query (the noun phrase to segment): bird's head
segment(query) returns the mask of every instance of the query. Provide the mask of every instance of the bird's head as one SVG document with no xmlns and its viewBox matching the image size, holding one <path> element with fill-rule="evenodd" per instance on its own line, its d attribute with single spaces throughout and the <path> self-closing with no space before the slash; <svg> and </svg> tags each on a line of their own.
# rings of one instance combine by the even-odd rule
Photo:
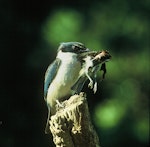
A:
<svg viewBox="0 0 150 147">
<path fill-rule="evenodd" d="M 81 54 L 82 53 L 90 51 L 89 50 L 89 49 L 85 47 L 85 45 L 79 42 L 64 42 L 62 43 L 61 43 L 58 49 L 58 53 L 60 51 L 66 53 L 64 52 L 69 52 L 77 54 Z"/>
</svg>

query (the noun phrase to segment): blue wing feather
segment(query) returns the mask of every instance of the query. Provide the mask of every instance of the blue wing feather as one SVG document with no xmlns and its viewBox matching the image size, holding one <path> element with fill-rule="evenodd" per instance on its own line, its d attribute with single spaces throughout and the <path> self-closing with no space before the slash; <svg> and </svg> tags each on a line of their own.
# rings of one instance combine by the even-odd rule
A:
<svg viewBox="0 0 150 147">
<path fill-rule="evenodd" d="M 47 70 L 45 75 L 44 88 L 44 99 L 46 100 L 47 93 L 49 86 L 55 77 L 58 69 L 60 65 L 61 62 L 60 59 L 56 58 L 56 60 L 51 64 L 49 66 Z"/>
</svg>

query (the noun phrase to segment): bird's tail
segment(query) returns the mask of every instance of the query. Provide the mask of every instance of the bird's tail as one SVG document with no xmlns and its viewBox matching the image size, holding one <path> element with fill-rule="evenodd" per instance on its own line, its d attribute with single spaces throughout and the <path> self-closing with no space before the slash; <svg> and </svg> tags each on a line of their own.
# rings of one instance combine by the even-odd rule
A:
<svg viewBox="0 0 150 147">
<path fill-rule="evenodd" d="M 49 134 L 50 132 L 50 127 L 49 129 L 50 124 L 49 126 L 50 114 L 50 107 L 48 105 L 48 114 L 47 121 L 45 129 L 45 134 Z"/>
</svg>

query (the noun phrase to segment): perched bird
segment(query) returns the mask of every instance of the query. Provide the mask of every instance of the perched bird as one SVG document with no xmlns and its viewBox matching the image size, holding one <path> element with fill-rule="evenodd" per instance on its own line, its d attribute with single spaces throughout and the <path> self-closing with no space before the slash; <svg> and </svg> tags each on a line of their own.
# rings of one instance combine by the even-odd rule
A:
<svg viewBox="0 0 150 147">
<path fill-rule="evenodd" d="M 81 54 L 87 52 L 89 52 L 89 49 L 85 47 L 82 43 L 76 42 L 64 42 L 66 43 L 61 43 L 58 49 L 57 55 L 55 60 L 54 60 L 52 64 L 50 64 L 47 70 L 45 75 L 44 88 L 44 98 L 47 104 L 48 108 L 48 115 L 47 122 L 46 126 L 45 133 L 48 133 L 49 131 L 49 122 L 50 116 L 54 115 L 56 112 L 56 103 L 57 103 L 61 104 L 59 102 L 64 100 L 70 96 L 72 91 L 71 88 L 76 82 L 79 76 L 79 73 L 82 67 L 82 63 L 80 62 L 84 61 L 80 58 L 82 58 Z"/>
</svg>

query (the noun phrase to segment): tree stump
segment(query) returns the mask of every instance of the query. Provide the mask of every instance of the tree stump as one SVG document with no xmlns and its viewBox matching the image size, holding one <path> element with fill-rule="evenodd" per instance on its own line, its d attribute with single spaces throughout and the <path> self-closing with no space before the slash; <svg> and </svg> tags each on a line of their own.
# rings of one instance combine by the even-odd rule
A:
<svg viewBox="0 0 150 147">
<path fill-rule="evenodd" d="M 57 105 L 58 108 L 56 113 L 53 117 L 52 115 L 50 122 L 49 120 L 50 125 L 50 129 L 53 136 L 53 140 L 56 146 L 57 147 L 100 147 L 99 139 L 95 130 L 91 122 L 90 115 L 88 107 L 88 105 L 85 94 L 83 93 L 78 94 L 80 95 L 75 95 L 70 97 L 70 99 L 64 101 L 62 104 L 63 107 L 61 107 Z"/>
</svg>

